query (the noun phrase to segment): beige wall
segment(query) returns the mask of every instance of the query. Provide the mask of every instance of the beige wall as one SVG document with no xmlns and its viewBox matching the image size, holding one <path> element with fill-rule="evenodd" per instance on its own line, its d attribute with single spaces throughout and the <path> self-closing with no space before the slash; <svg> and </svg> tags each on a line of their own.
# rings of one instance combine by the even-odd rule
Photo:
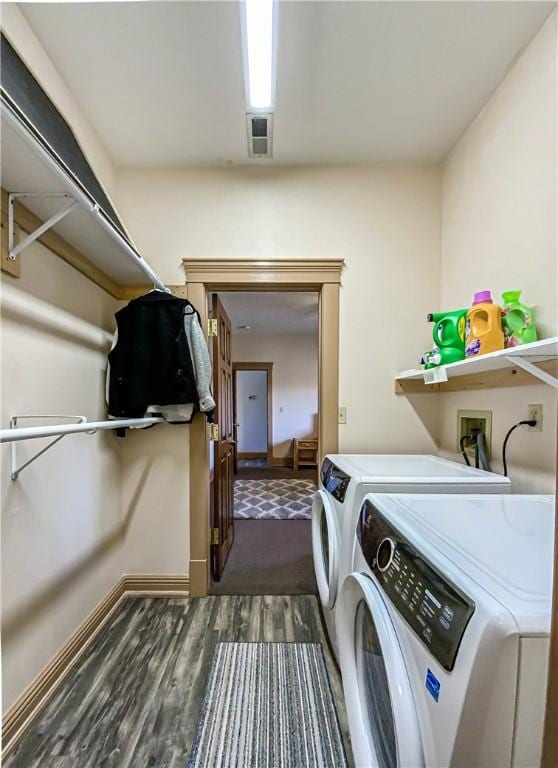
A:
<svg viewBox="0 0 558 768">
<path fill-rule="evenodd" d="M 502 290 L 522 288 L 525 303 L 536 305 L 541 336 L 557 335 L 558 331 L 557 307 L 556 194 L 556 87 L 556 29 L 557 17 L 555 12 L 478 116 L 444 163 L 442 181 L 442 237 L 441 308 L 446 309 L 466 306 L 475 290 L 490 288 L 499 302 Z M 494 467 L 499 470 L 502 441 L 508 427 L 527 416 L 527 404 L 543 403 L 543 434 L 522 429 L 510 442 L 511 476 L 515 490 L 553 492 L 556 449 L 556 394 L 550 387 L 542 386 L 446 395 L 441 398 L 441 447 L 449 456 L 455 450 L 456 410 L 460 408 L 488 409 L 493 411 L 494 447 L 498 457 Z"/>
<path fill-rule="evenodd" d="M 10 478 L 10 446 L 2 447 L 1 527 L 2 537 L 2 632 L 3 708 L 10 705 L 122 575 L 121 550 L 120 448 L 113 433 L 68 436 L 23 471 L 14 483 Z M 20 281 L 2 274 L 2 427 L 6 427 L 12 414 L 80 414 L 92 420 L 104 418 L 104 372 L 115 300 L 37 243 L 27 250 Z M 35 440 L 17 443 L 19 465 L 49 441 Z"/>
<path fill-rule="evenodd" d="M 122 448 L 122 508 L 124 539 L 123 554 L 123 571 L 128 574 L 187 574 L 189 561 L 189 476 L 188 472 L 189 454 L 189 425 L 160 425 L 146 430 L 130 430 Z"/>
<path fill-rule="evenodd" d="M 439 171 L 434 168 L 257 168 L 168 171 L 121 171 L 118 175 L 117 193 L 120 209 L 140 249 L 167 283 L 184 281 L 181 263 L 183 257 L 344 257 L 346 264 L 342 280 L 340 319 L 340 404 L 348 407 L 348 424 L 340 427 L 340 450 L 431 451 L 436 447 L 429 432 L 436 429 L 430 422 L 426 428 L 408 400 L 393 395 L 393 374 L 417 361 L 430 342 L 428 327 L 423 317 L 439 304 Z M 418 407 L 434 415 L 435 407 L 424 400 Z"/>
<path fill-rule="evenodd" d="M 274 447 L 273 454 L 275 458 L 284 458 L 292 455 L 292 438 L 318 437 L 317 419 L 318 401 L 318 334 L 275 334 L 259 335 L 252 333 L 233 335 L 232 344 L 233 361 L 238 362 L 273 362 L 273 429 Z"/>
</svg>

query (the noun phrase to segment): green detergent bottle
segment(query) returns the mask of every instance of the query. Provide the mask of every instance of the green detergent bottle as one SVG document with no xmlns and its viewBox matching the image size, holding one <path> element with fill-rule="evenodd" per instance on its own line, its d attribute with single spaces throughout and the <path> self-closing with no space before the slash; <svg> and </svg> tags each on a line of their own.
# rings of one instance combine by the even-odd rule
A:
<svg viewBox="0 0 558 768">
<path fill-rule="evenodd" d="M 517 290 L 507 291 L 502 293 L 503 303 L 501 308 L 502 318 L 502 325 L 505 337 L 505 348 L 511 348 L 523 344 L 533 342 L 537 340 L 537 334 L 534 309 L 520 303 L 521 291 Z"/>
<path fill-rule="evenodd" d="M 435 323 L 433 331 L 434 348 L 423 355 L 422 362 L 427 369 L 465 359 L 465 321 L 468 309 L 461 309 L 448 312 L 430 313 L 427 317 L 427 321 Z"/>
</svg>

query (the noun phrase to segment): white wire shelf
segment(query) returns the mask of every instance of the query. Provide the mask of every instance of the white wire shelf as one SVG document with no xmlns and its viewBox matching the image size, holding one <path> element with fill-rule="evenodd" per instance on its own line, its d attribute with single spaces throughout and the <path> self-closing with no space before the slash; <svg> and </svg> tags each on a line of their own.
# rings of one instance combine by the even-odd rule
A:
<svg viewBox="0 0 558 768">
<path fill-rule="evenodd" d="M 452 379 L 472 376 L 476 374 L 485 375 L 486 387 L 490 386 L 491 378 L 501 370 L 517 368 L 528 373 L 534 380 L 538 379 L 552 387 L 558 389 L 558 379 L 554 372 L 550 372 L 544 367 L 539 367 L 535 364 L 558 360 L 558 337 L 549 338 L 512 348 L 470 358 L 443 366 L 427 370 L 421 369 L 412 369 L 404 371 L 397 375 L 395 380 L 397 391 L 405 391 L 405 386 L 412 382 L 425 384 L 424 391 L 428 391 L 428 385 L 439 385 L 443 390 L 443 385 Z M 525 383 L 523 378 L 520 383 Z"/>
<path fill-rule="evenodd" d="M 83 191 L 61 163 L 55 160 L 14 113 L 6 103 L 1 103 L 1 150 L 2 186 L 8 193 L 24 199 L 25 206 L 96 266 L 120 285 L 136 285 L 148 282 L 162 290 L 167 290 L 158 275 L 99 208 Z M 67 210 L 61 207 L 61 196 L 67 196 Z M 20 248 L 15 244 L 12 255 L 16 256 Z M 33 240 L 32 236 L 27 239 L 29 243 Z"/>
</svg>

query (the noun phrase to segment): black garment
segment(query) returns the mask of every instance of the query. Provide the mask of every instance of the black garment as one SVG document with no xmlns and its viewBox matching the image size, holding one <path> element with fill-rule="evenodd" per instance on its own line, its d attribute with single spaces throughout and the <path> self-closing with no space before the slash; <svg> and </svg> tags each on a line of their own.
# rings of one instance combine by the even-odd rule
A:
<svg viewBox="0 0 558 768">
<path fill-rule="evenodd" d="M 110 352 L 109 413 L 117 417 L 143 417 L 149 405 L 194 404 L 196 409 L 199 400 L 190 350 L 184 327 L 184 314 L 195 311 L 190 302 L 159 291 L 154 291 L 132 301 L 116 314 L 118 330 L 118 340 L 114 349 Z"/>
</svg>

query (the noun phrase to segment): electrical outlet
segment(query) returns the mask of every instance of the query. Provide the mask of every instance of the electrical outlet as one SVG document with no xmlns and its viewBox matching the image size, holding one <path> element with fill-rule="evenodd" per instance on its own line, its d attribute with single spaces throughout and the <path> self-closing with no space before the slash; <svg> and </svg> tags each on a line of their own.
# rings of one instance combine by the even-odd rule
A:
<svg viewBox="0 0 558 768">
<path fill-rule="evenodd" d="M 345 407 L 339 407 L 338 412 L 338 423 L 341 424 L 347 424 L 347 408 Z"/>
<path fill-rule="evenodd" d="M 460 443 L 462 438 L 468 435 L 473 435 L 480 432 L 484 433 L 488 458 L 491 456 L 492 418 L 492 411 L 457 410 L 457 451 L 461 454 L 461 447 Z M 472 440 L 466 442 L 464 446 L 467 456 L 474 457 L 475 453 L 475 442 Z"/>
<path fill-rule="evenodd" d="M 543 408 L 542 404 L 532 404 L 528 406 L 528 414 L 527 418 L 530 420 L 534 420 L 538 423 L 533 427 L 528 427 L 532 431 L 537 431 L 541 432 L 543 428 Z"/>
</svg>

